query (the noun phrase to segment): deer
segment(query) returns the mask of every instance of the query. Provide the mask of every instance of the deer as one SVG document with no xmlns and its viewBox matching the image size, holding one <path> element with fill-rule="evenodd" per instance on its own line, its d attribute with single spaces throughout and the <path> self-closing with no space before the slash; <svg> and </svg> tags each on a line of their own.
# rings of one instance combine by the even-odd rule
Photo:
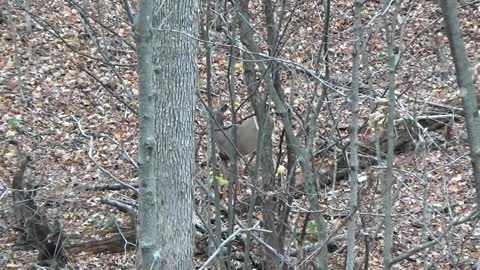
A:
<svg viewBox="0 0 480 270">
<path fill-rule="evenodd" d="M 236 125 L 236 136 L 235 145 L 233 145 L 234 140 L 233 137 L 233 126 L 225 128 L 224 125 L 224 114 L 227 109 L 227 105 L 223 104 L 215 111 L 214 116 L 216 121 L 220 127 L 215 128 L 213 135 L 216 142 L 219 148 L 219 154 L 225 166 L 229 160 L 233 160 L 237 153 L 243 157 L 247 157 L 256 151 L 259 128 L 257 117 L 255 116 L 248 118 L 241 123 Z M 247 167 L 253 158 L 253 155 L 247 164 Z"/>
</svg>

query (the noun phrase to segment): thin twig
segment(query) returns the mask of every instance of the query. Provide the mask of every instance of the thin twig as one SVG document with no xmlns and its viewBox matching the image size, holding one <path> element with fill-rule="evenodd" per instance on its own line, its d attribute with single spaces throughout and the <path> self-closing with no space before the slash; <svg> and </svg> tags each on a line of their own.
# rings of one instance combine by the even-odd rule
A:
<svg viewBox="0 0 480 270">
<path fill-rule="evenodd" d="M 135 192 L 137 195 L 138 193 L 138 189 L 127 183 L 119 179 L 110 172 L 101 166 L 98 162 L 93 156 L 93 136 L 86 134 L 81 124 L 81 120 L 76 118 L 73 114 L 72 119 L 76 122 L 82 136 L 89 140 L 89 146 L 88 155 L 91 161 L 105 174 L 115 181 L 124 186 L 129 188 Z"/>
<path fill-rule="evenodd" d="M 256 227 L 260 223 L 257 223 L 254 227 L 250 228 L 241 229 L 243 228 L 241 228 L 237 230 L 221 243 L 215 251 L 208 259 L 199 269 L 200 270 L 206 269 L 206 268 L 215 258 L 222 250 L 227 244 L 236 238 L 236 236 L 242 233 L 246 233 L 254 231 L 257 231 L 270 233 L 272 232 L 264 229 L 256 228 Z"/>
</svg>

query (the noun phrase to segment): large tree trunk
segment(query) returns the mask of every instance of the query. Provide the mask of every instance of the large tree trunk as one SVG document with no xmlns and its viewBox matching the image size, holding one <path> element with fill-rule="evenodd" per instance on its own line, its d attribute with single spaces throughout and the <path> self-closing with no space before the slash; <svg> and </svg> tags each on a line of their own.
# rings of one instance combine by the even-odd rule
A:
<svg viewBox="0 0 480 270">
<path fill-rule="evenodd" d="M 192 190 L 194 171 L 194 142 L 193 125 L 197 64 L 197 42 L 195 38 L 198 32 L 198 3 L 194 0 L 179 1 L 165 0 L 141 1 L 136 27 L 138 50 L 140 97 L 140 147 L 139 158 L 140 172 L 139 176 L 140 182 L 137 269 L 193 269 L 193 228 L 192 221 L 193 213 Z"/>
</svg>

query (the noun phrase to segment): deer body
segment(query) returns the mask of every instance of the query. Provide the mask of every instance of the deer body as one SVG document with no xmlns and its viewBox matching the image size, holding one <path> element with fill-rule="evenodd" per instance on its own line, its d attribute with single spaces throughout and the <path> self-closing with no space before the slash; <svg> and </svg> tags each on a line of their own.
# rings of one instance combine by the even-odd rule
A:
<svg viewBox="0 0 480 270">
<path fill-rule="evenodd" d="M 254 117 L 249 118 L 238 125 L 236 125 L 236 129 L 235 148 L 232 143 L 234 142 L 233 131 L 234 130 L 232 126 L 228 128 L 224 129 L 216 129 L 213 135 L 218 146 L 220 150 L 222 159 L 233 159 L 234 155 L 235 155 L 237 150 L 240 155 L 245 156 L 255 152 L 257 144 L 259 127 L 257 121 L 256 116 L 252 116 Z M 223 119 L 219 119 L 217 116 L 217 121 L 221 126 L 223 123 Z"/>
</svg>

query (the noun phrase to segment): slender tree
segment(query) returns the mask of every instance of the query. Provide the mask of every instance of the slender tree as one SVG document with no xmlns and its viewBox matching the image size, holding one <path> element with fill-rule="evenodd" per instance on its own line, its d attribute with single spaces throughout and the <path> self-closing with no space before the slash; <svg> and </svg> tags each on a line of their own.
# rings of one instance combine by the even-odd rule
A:
<svg viewBox="0 0 480 270">
<path fill-rule="evenodd" d="M 139 173 L 140 185 L 138 227 L 137 269 L 193 269 L 193 230 L 192 221 L 193 213 L 192 190 L 194 174 L 194 142 L 193 123 L 197 69 L 197 42 L 195 38 L 198 33 L 198 3 L 194 0 L 181 1 L 165 0 L 143 0 L 140 4 L 135 28 L 136 32 L 138 56 L 138 68 L 140 92 L 140 105 L 139 114 L 140 128 Z"/>
<path fill-rule="evenodd" d="M 355 263 L 355 238 L 358 203 L 358 173 L 359 168 L 358 147 L 358 141 L 359 119 L 358 113 L 359 109 L 358 95 L 360 66 L 360 59 L 362 35 L 361 16 L 362 1 L 356 0 L 354 7 L 354 31 L 355 39 L 353 47 L 352 87 L 351 100 L 352 111 L 351 130 L 352 130 L 350 144 L 351 153 L 350 168 L 351 191 L 350 194 L 350 219 L 348 224 L 347 241 L 347 252 L 346 269 L 354 269 Z"/>
<path fill-rule="evenodd" d="M 389 23 L 387 12 L 385 12 L 384 21 L 386 29 L 385 34 L 386 34 L 388 62 L 388 82 L 387 86 L 388 92 L 388 118 L 387 135 L 388 139 L 387 144 L 387 159 L 384 177 L 383 190 L 384 224 L 385 231 L 384 232 L 384 269 L 391 269 L 391 265 L 393 244 L 393 236 L 394 232 L 392 215 L 393 209 L 393 192 L 392 188 L 394 176 L 393 174 L 394 158 L 394 150 L 396 138 L 395 131 L 395 109 L 396 105 L 395 88 L 396 73 L 395 72 L 395 57 L 394 53 L 395 37 L 398 20 L 399 6 L 402 0 L 394 0 L 393 2 L 385 1 L 383 6 L 385 10 L 390 9 L 390 2 L 394 8 L 393 14 L 391 17 L 391 22 Z"/>
<path fill-rule="evenodd" d="M 470 154 L 473 170 L 476 192 L 477 215 L 480 215 L 480 117 L 478 111 L 478 106 L 476 94 L 473 83 L 471 66 L 468 57 L 463 40 L 457 13 L 457 0 L 441 0 L 440 4 L 444 18 L 445 26 L 450 45 L 451 53 L 453 57 L 456 71 L 457 84 L 460 89 L 460 93 L 463 99 L 463 105 L 470 149 Z"/>
</svg>

